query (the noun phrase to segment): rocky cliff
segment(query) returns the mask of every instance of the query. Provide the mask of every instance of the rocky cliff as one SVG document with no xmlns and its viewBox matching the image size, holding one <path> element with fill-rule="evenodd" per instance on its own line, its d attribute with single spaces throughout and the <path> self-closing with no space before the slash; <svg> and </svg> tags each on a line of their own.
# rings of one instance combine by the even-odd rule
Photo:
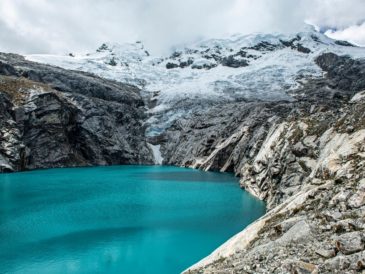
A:
<svg viewBox="0 0 365 274">
<path fill-rule="evenodd" d="M 234 237 L 208 257 L 189 269 L 185 273 L 356 273 L 365 270 L 365 170 L 364 166 L 365 154 L 365 90 L 365 60 L 354 60 L 348 57 L 328 53 L 317 57 L 316 62 L 326 73 L 324 77 L 309 80 L 301 87 L 290 92 L 295 101 L 271 103 L 260 102 L 246 103 L 218 104 L 210 110 L 195 112 L 190 118 L 176 122 L 164 136 L 163 154 L 167 163 L 210 170 L 232 171 L 241 177 L 241 186 L 257 197 L 267 201 L 268 213 L 262 218 Z"/>
<path fill-rule="evenodd" d="M 18 171 L 39 168 L 74 166 L 153 163 L 153 156 L 145 140 L 142 122 L 145 116 L 144 104 L 139 89 L 133 86 L 103 79 L 94 75 L 86 73 L 66 70 L 59 68 L 27 61 L 21 56 L 10 54 L 0 54 L 0 171 Z"/>
<path fill-rule="evenodd" d="M 154 58 L 138 43 L 124 47 L 105 45 L 93 54 L 85 56 L 28 56 L 28 59 L 61 66 L 67 69 L 28 61 L 18 55 L 0 54 L 0 171 L 14 171 L 38 168 L 67 166 L 152 163 L 156 156 L 166 164 L 212 170 L 233 172 L 240 177 L 241 187 L 267 202 L 268 213 L 186 272 L 191 273 L 357 273 L 365 270 L 365 181 L 364 158 L 365 154 L 365 60 L 357 58 L 365 55 L 363 49 L 329 39 L 314 31 L 307 31 L 290 37 L 273 35 L 241 36 L 228 39 L 209 40 L 174 53 L 168 58 Z M 109 79 L 100 78 L 90 72 Z"/>
</svg>

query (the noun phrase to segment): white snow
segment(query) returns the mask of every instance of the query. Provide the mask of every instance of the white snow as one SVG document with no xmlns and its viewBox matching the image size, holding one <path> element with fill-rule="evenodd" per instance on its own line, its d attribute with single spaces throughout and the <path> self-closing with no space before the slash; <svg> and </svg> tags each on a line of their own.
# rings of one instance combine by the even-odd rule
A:
<svg viewBox="0 0 365 274">
<path fill-rule="evenodd" d="M 360 92 L 359 92 L 354 95 L 350 101 L 350 102 L 354 103 L 365 99 L 365 90 Z"/>
<path fill-rule="evenodd" d="M 160 149 L 160 145 L 153 145 L 149 143 L 150 144 L 148 144 L 152 151 L 154 158 L 154 163 L 157 165 L 162 165 L 163 161 L 163 157 L 162 157 Z"/>
<path fill-rule="evenodd" d="M 152 135 L 157 134 L 175 120 L 191 111 L 193 105 L 204 105 L 204 102 L 233 101 L 238 99 L 253 100 L 292 100 L 287 91 L 301 85 L 298 76 L 319 76 L 323 73 L 313 60 L 321 53 L 330 51 L 339 54 L 348 54 L 354 57 L 365 57 L 365 48 L 348 47 L 337 45 L 335 41 L 307 26 L 303 31 L 298 34 L 288 35 L 270 34 L 235 35 L 222 39 L 214 39 L 203 41 L 181 49 L 174 56 L 168 57 L 151 56 L 140 42 L 132 44 L 107 44 L 107 50 L 73 57 L 69 56 L 49 55 L 29 55 L 25 57 L 30 60 L 54 65 L 68 69 L 79 70 L 93 73 L 106 78 L 136 85 L 142 89 L 144 94 L 151 94 L 151 98 L 157 91 L 157 104 L 155 108 L 148 110 L 151 117 L 148 122 L 147 134 Z M 222 57 L 226 57 L 240 51 L 244 47 L 245 52 L 252 56 L 248 60 L 250 66 L 237 68 L 226 67 L 219 64 L 212 58 L 206 58 L 206 56 L 218 55 Z M 281 40 L 288 41 L 298 36 L 300 39 L 299 43 L 310 49 L 312 53 L 306 54 L 290 48 L 279 48 L 273 51 L 265 50 L 246 49 L 262 42 L 268 42 L 273 45 L 282 45 Z M 183 61 L 187 62 L 193 59 L 193 65 L 217 65 L 210 69 L 194 69 L 190 66 L 182 68 L 167 69 L 165 64 L 170 63 L 178 64 Z M 116 61 L 117 65 L 113 66 L 109 64 L 112 59 Z"/>
</svg>

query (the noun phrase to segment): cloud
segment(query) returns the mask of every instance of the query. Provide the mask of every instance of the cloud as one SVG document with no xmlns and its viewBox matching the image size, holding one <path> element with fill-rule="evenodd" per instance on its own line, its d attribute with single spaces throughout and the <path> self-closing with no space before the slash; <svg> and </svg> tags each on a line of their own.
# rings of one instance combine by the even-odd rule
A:
<svg viewBox="0 0 365 274">
<path fill-rule="evenodd" d="M 311 8 L 307 10 L 306 15 L 307 19 L 315 24 L 325 27 L 332 28 L 344 28 L 362 23 L 365 19 L 365 2 L 362 0 L 316 0 L 310 1 L 304 1 L 310 4 Z"/>
<path fill-rule="evenodd" d="M 340 30 L 335 30 L 337 31 L 332 30 L 328 30 L 326 31 L 326 35 L 334 39 L 341 40 L 345 40 L 350 42 L 356 45 L 363 46 L 365 46 L 365 23 L 362 23 L 364 24 L 351 26 L 350 27 Z"/>
<path fill-rule="evenodd" d="M 206 0 L 71 0 L 0 0 L 0 51 L 8 51 L 24 53 L 53 53 L 84 52 L 93 50 L 102 43 L 107 41 L 116 42 L 133 42 L 137 40 L 143 40 L 148 48 L 153 52 L 158 53 L 164 52 L 175 46 L 194 41 L 201 38 L 216 37 L 234 33 L 271 32 L 291 32 L 300 29 L 304 21 L 308 21 L 327 31 L 329 35 L 359 43 L 365 40 L 365 35 L 363 31 L 363 24 L 365 17 L 365 0 Z"/>
</svg>

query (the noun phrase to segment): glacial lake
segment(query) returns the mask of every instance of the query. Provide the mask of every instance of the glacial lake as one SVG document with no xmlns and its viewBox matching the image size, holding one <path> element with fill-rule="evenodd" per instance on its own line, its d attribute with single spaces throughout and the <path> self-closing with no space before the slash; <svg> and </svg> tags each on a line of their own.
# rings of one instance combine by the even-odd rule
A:
<svg viewBox="0 0 365 274">
<path fill-rule="evenodd" d="M 59 273 L 83 273 L 170 274 L 179 273 L 209 254 L 232 236 L 265 213 L 265 204 L 239 188 L 238 180 L 233 175 L 173 167 L 145 166 L 115 166 L 109 167 L 52 169 L 0 175 L 0 273 L 42 274 Z"/>
</svg>

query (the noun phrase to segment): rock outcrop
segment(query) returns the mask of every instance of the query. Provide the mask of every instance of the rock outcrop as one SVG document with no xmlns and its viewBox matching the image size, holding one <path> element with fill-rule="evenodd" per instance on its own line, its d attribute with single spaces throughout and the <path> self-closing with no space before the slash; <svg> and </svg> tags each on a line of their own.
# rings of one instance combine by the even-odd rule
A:
<svg viewBox="0 0 365 274">
<path fill-rule="evenodd" d="M 356 273 L 364 270 L 365 210 L 364 202 L 365 154 L 365 92 L 365 62 L 329 53 L 316 58 L 318 65 L 327 72 L 325 77 L 310 80 L 296 90 L 290 91 L 295 101 L 271 103 L 260 102 L 223 104 L 218 104 L 212 109 L 195 112 L 192 116 L 173 125 L 163 136 L 163 158 L 168 159 L 166 163 L 210 170 L 232 171 L 241 177 L 240 182 L 242 187 L 257 197 L 267 201 L 268 211 L 265 216 L 234 237 L 208 257 L 189 269 L 185 273 Z"/>
<path fill-rule="evenodd" d="M 184 110 L 170 120 L 169 112 L 161 112 L 169 122 L 155 132 L 163 134 L 146 137 L 145 127 L 149 124 L 144 102 L 158 108 L 156 96 L 162 96 L 163 90 L 156 91 L 151 99 L 141 97 L 141 90 L 135 86 L 104 79 L 89 73 L 68 70 L 27 61 L 19 55 L 0 54 L 0 172 L 53 167 L 123 164 L 152 164 L 154 156 L 168 164 L 209 170 L 234 172 L 239 177 L 242 188 L 267 202 L 268 213 L 208 256 L 185 273 L 357 273 L 365 270 L 365 75 L 365 61 L 325 52 L 316 58 L 317 69 L 325 72 L 321 78 L 315 73 L 312 78 L 298 74 L 299 87 L 280 85 L 282 95 L 272 100 L 268 84 L 252 86 L 263 90 L 250 90 L 250 94 L 265 94 L 265 96 L 235 96 L 237 89 L 225 88 L 219 97 L 200 99 L 196 97 L 178 99 L 169 110 L 174 114 L 175 108 Z M 299 43 L 303 38 L 292 39 L 275 45 L 262 42 L 247 50 L 270 52 L 277 50 L 293 50 L 298 54 L 314 54 L 312 50 Z M 221 65 L 242 69 L 247 65 L 244 58 L 256 59 L 241 51 L 209 69 L 199 62 L 206 73 Z M 188 60 L 184 63 L 168 65 L 181 67 L 195 66 Z M 278 78 L 270 70 L 270 79 Z M 228 100 L 224 100 L 224 94 L 233 96 Z M 178 52 L 170 58 L 180 58 Z M 213 55 L 207 59 L 217 61 Z M 246 75 L 244 79 L 255 82 Z"/>
<path fill-rule="evenodd" d="M 139 89 L 133 86 L 103 79 L 91 74 L 66 70 L 59 68 L 27 61 L 21 56 L 10 54 L 0 54 L 0 171 L 18 171 L 39 168 L 74 166 L 153 163 L 153 156 L 144 136 L 144 129 L 142 125 L 145 115 L 144 103 L 139 93 Z"/>
</svg>

